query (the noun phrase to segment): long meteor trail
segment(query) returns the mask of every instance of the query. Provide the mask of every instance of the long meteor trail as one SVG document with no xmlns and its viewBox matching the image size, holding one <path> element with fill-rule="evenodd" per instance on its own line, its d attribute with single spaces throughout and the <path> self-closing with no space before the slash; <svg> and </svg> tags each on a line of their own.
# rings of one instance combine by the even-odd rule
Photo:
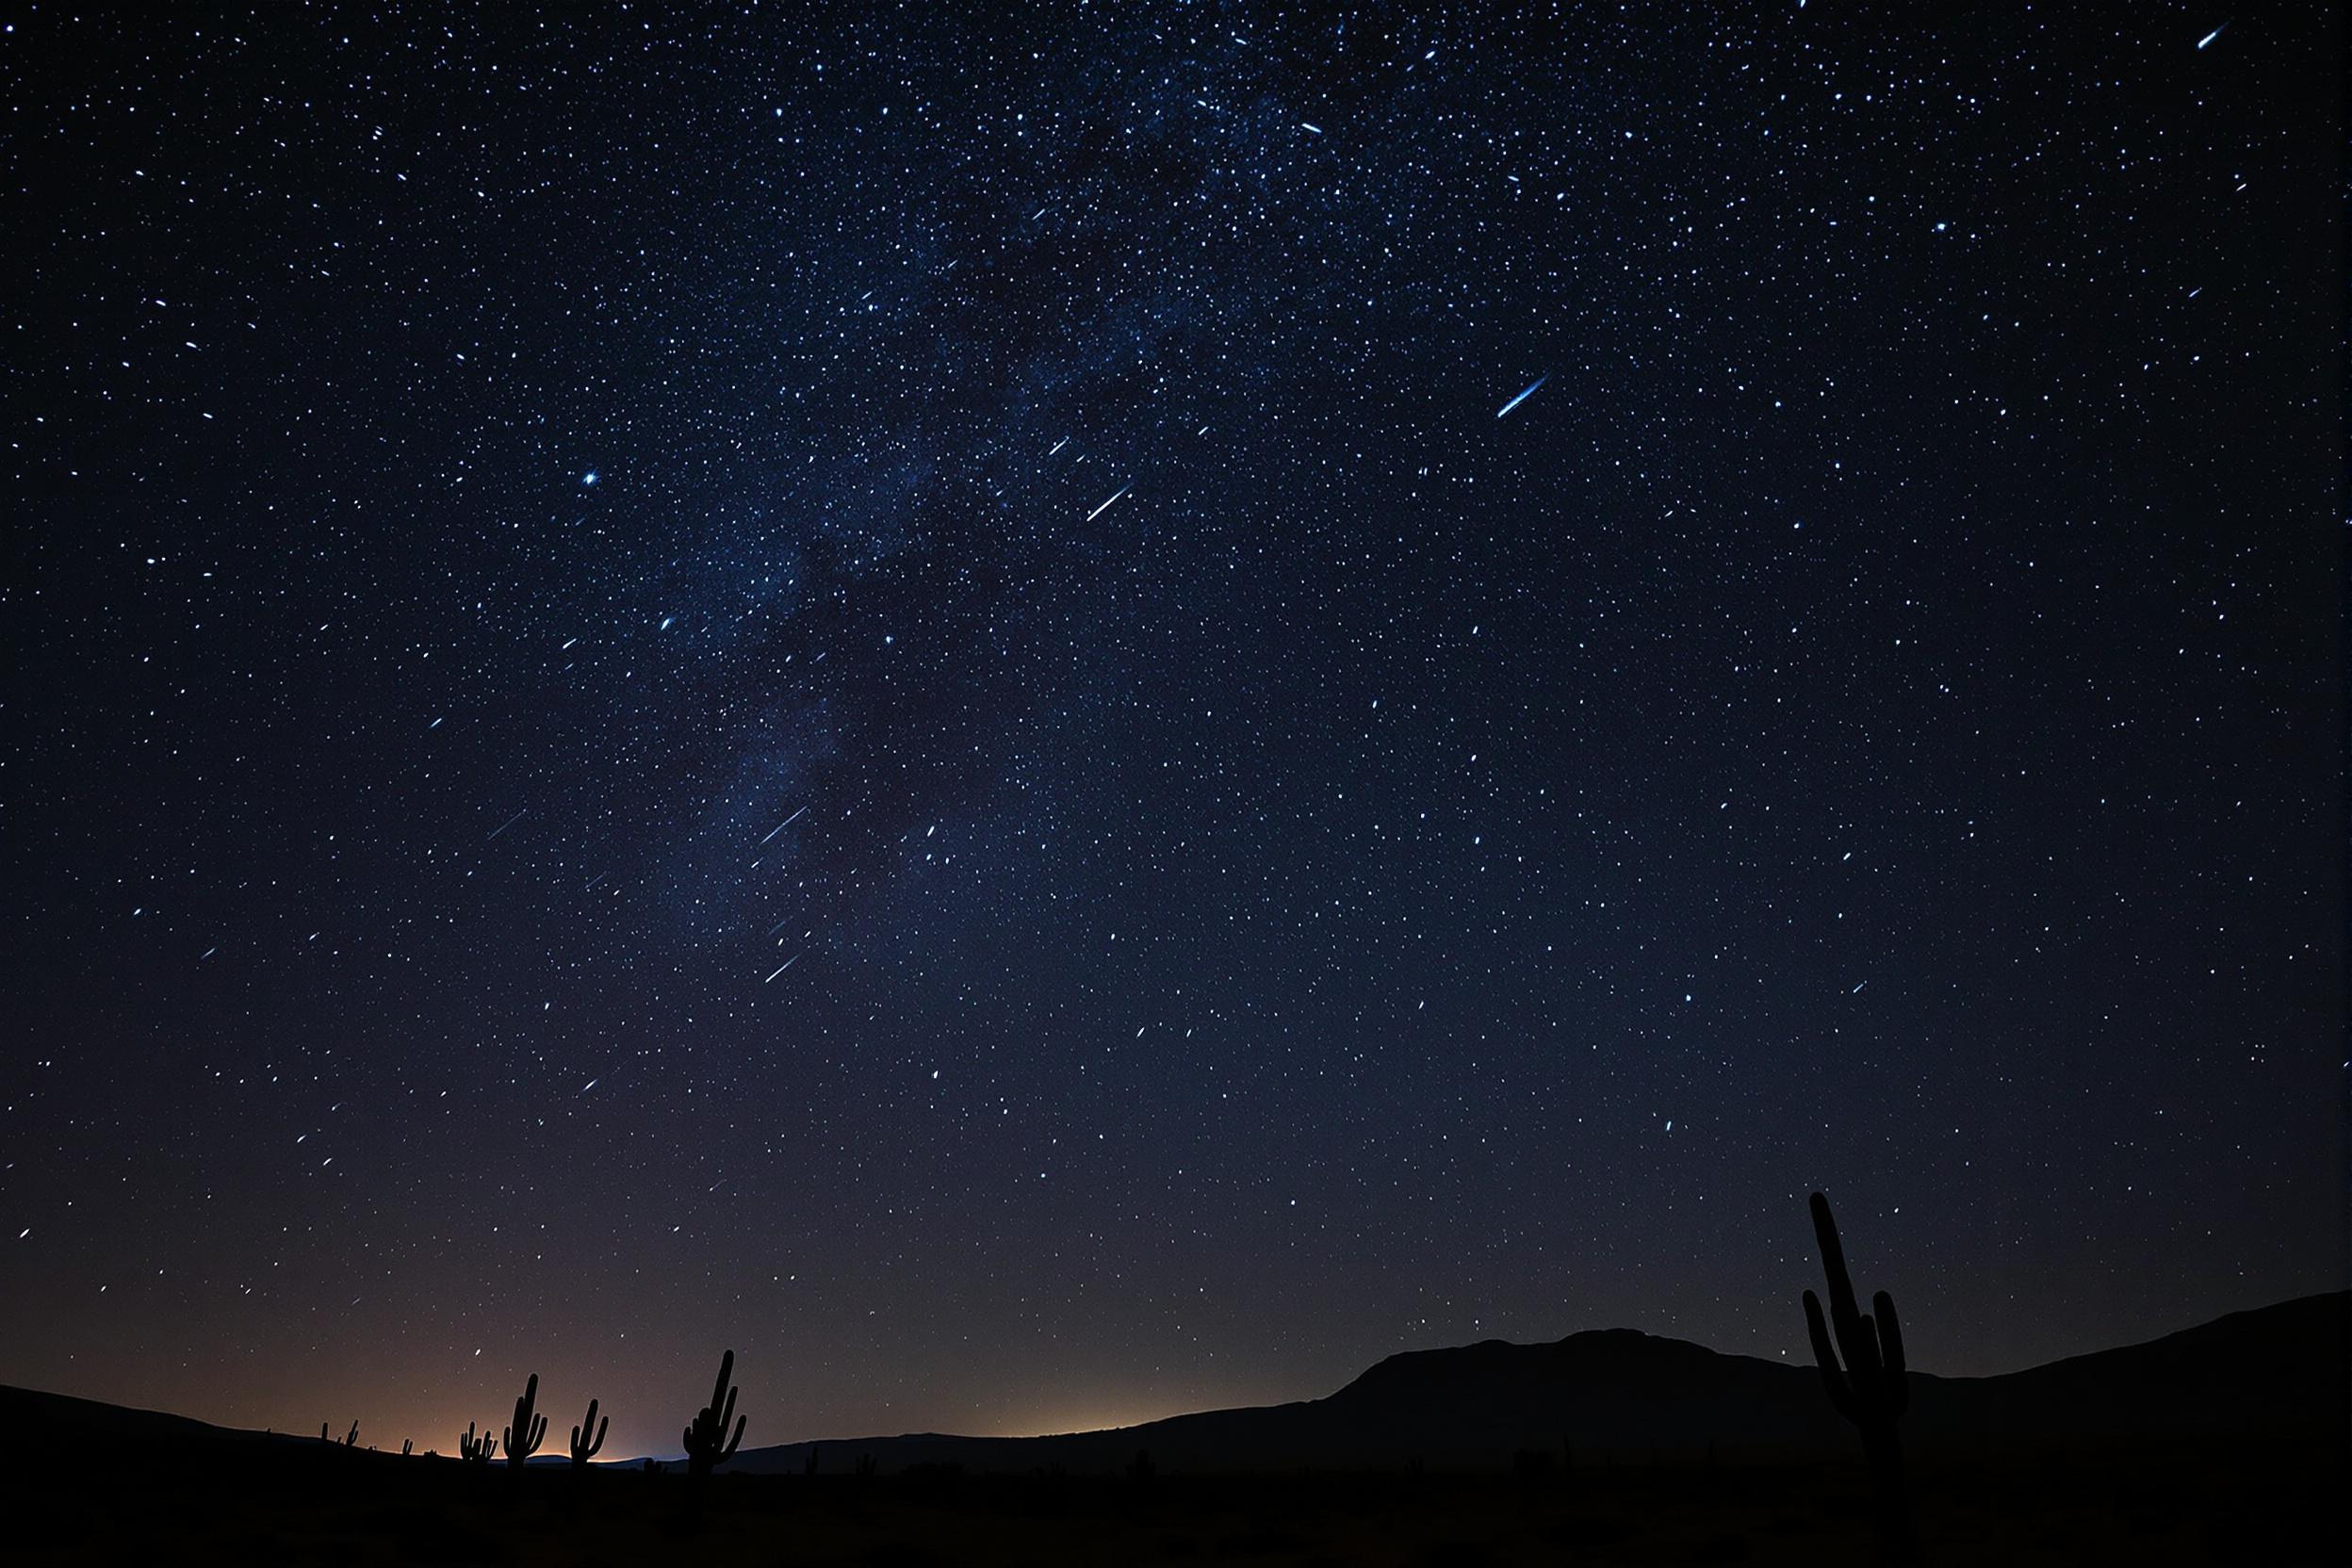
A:
<svg viewBox="0 0 2352 1568">
<path fill-rule="evenodd" d="M 1087 514 L 1086 521 L 1091 522 L 1112 504 L 1126 494 L 1132 489 L 1132 483 L 1122 487 L 1102 502 Z"/>
<path fill-rule="evenodd" d="M 1502 406 L 1496 416 L 1498 419 L 1506 416 L 1534 394 L 1549 379 L 1547 372 L 1520 392 Z"/>
</svg>

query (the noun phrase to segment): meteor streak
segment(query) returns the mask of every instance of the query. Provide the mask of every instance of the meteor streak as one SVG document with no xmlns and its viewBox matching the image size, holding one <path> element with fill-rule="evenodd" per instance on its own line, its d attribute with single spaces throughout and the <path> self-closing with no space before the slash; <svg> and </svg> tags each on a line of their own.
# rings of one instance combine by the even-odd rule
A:
<svg viewBox="0 0 2352 1568">
<path fill-rule="evenodd" d="M 1506 416 L 1535 393 L 1548 379 L 1548 373 L 1538 379 L 1504 404 L 1495 416 L 1498 419 Z"/>
</svg>

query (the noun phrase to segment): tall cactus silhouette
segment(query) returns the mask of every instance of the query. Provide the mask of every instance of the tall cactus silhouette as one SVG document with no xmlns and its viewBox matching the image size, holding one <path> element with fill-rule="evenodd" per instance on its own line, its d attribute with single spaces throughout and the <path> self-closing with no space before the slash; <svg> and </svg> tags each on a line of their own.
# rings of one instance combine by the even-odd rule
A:
<svg viewBox="0 0 2352 1568">
<path fill-rule="evenodd" d="M 570 1449 L 573 1472 L 577 1474 L 583 1472 L 589 1461 L 600 1450 L 609 1423 L 609 1414 L 600 1427 L 597 1414 L 598 1401 L 592 1397 L 588 1407 L 584 1423 L 574 1427 L 571 1431 Z"/>
<path fill-rule="evenodd" d="M 537 1452 L 545 1438 L 547 1423 L 545 1415 L 535 1414 L 535 1400 L 538 1380 L 535 1373 L 530 1375 L 525 1391 L 515 1402 L 512 1425 L 505 1429 L 504 1440 L 511 1473 L 519 1474 L 527 1461 Z"/>
<path fill-rule="evenodd" d="M 692 1425 L 683 1431 L 683 1444 L 688 1460 L 690 1479 L 699 1480 L 734 1454 L 743 1433 L 744 1418 L 733 1416 L 738 1391 L 729 1384 L 734 1356 L 731 1349 L 725 1352 L 710 1402 L 697 1413 Z M 727 1434 L 728 1418 L 735 1417 L 732 1437 Z"/>
<path fill-rule="evenodd" d="M 1872 1315 L 1860 1314 L 1834 1218 L 1825 1194 L 1814 1192 L 1808 1203 L 1831 1296 L 1828 1322 L 1813 1290 L 1804 1291 L 1804 1304 L 1814 1354 L 1834 1409 L 1858 1428 L 1868 1461 L 1883 1549 L 1889 1560 L 1908 1560 L 1916 1547 L 1903 1484 L 1901 1448 L 1895 1423 L 1907 1407 L 1908 1392 L 1903 1344 L 1894 1302 L 1885 1291 L 1874 1295 Z"/>
<path fill-rule="evenodd" d="M 469 1422 L 467 1429 L 461 1437 L 461 1458 L 465 1462 L 486 1464 L 492 1460 L 499 1442 L 485 1431 L 476 1440 L 474 1424 Z"/>
</svg>

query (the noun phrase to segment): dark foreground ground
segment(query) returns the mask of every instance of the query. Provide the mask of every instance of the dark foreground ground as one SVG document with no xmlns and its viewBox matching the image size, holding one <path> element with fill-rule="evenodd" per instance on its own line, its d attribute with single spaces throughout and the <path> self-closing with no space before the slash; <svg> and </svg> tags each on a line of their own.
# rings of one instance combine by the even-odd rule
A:
<svg viewBox="0 0 2352 1568">
<path fill-rule="evenodd" d="M 1834 1464 L 1582 1462 L 1564 1475 L 1386 1474 L 1194 1477 L 1026 1476 L 717 1477 L 696 1523 L 686 1520 L 684 1478 L 619 1471 L 467 1472 L 451 1461 L 338 1451 L 284 1439 L 256 1453 L 171 1461 L 133 1451 L 13 1463 L 1 1557 L 12 1562 L 315 1563 L 651 1563 L 693 1559 L 733 1565 L 1114 1564 L 1209 1563 L 1426 1565 L 1430 1568 L 1527 1563 L 1869 1563 L 1876 1560 L 1860 1468 Z M 2336 1563 L 2344 1560 L 2344 1446 L 2234 1445 L 1996 1455 L 1914 1455 L 1916 1505 L 1928 1562 Z"/>
</svg>

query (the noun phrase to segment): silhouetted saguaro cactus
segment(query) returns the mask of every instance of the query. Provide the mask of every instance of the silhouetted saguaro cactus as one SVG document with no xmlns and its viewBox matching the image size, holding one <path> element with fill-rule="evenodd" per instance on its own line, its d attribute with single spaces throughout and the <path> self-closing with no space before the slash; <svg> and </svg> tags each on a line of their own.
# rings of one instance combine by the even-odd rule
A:
<svg viewBox="0 0 2352 1568">
<path fill-rule="evenodd" d="M 1804 1292 L 1804 1302 L 1813 1351 L 1832 1405 L 1859 1429 L 1868 1461 L 1883 1548 L 1890 1559 L 1909 1559 L 1915 1549 L 1908 1506 L 1903 1488 L 1901 1449 L 1895 1424 L 1907 1406 L 1906 1366 L 1900 1325 L 1891 1298 L 1882 1290 L 1873 1297 L 1873 1315 L 1860 1314 L 1829 1202 L 1821 1192 L 1810 1197 L 1810 1210 L 1831 1297 L 1828 1322 L 1814 1291 Z"/>
<path fill-rule="evenodd" d="M 535 1413 L 535 1400 L 538 1380 L 535 1373 L 529 1376 L 525 1391 L 515 1401 L 512 1424 L 503 1431 L 510 1473 L 519 1474 L 529 1458 L 537 1452 L 544 1440 L 547 1424 L 546 1416 Z"/>
<path fill-rule="evenodd" d="M 413 1450 L 413 1439 L 403 1439 L 400 1450 L 402 1457 L 411 1457 Z"/>
<path fill-rule="evenodd" d="M 590 1460 L 600 1450 L 609 1423 L 609 1414 L 600 1427 L 597 1414 L 598 1401 L 592 1397 L 588 1407 L 584 1423 L 571 1429 L 570 1452 L 574 1474 L 582 1472 Z"/>
<path fill-rule="evenodd" d="M 469 1422 L 466 1431 L 461 1438 L 461 1457 L 464 1462 L 475 1463 L 487 1464 L 494 1455 L 499 1442 L 484 1430 L 477 1441 L 473 1423 Z"/>
<path fill-rule="evenodd" d="M 744 1429 L 744 1418 L 733 1415 L 738 1390 L 729 1385 L 734 1356 L 731 1349 L 724 1353 L 710 1403 L 698 1412 L 692 1425 L 683 1431 L 690 1478 L 699 1480 L 735 1453 Z M 727 1429 L 730 1417 L 735 1418 L 731 1438 Z"/>
</svg>

